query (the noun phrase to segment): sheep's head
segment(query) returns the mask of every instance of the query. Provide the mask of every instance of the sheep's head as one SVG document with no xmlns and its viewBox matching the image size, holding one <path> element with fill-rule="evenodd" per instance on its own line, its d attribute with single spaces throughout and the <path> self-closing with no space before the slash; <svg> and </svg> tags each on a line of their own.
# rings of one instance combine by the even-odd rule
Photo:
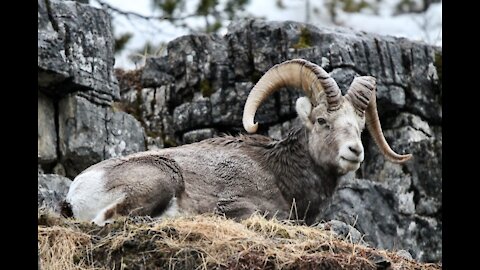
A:
<svg viewBox="0 0 480 270">
<path fill-rule="evenodd" d="M 332 169 L 341 174 L 357 170 L 364 158 L 364 151 L 361 139 L 361 133 L 366 125 L 378 147 L 387 159 L 395 163 L 402 163 L 411 158 L 412 154 L 402 155 L 396 154 L 389 146 L 384 137 L 378 118 L 375 89 L 376 85 L 375 78 L 368 76 L 355 77 L 346 95 L 342 96 L 340 89 L 336 83 L 324 69 L 310 62 L 302 59 L 293 59 L 274 66 L 260 79 L 250 93 L 245 106 L 243 118 L 244 128 L 251 133 L 256 132 L 258 124 L 253 121 L 256 110 L 269 95 L 285 86 L 292 86 L 303 90 L 307 96 L 298 99 L 296 105 L 298 115 L 309 134 L 308 139 L 308 150 L 312 158 L 318 165 L 327 169 Z"/>
</svg>

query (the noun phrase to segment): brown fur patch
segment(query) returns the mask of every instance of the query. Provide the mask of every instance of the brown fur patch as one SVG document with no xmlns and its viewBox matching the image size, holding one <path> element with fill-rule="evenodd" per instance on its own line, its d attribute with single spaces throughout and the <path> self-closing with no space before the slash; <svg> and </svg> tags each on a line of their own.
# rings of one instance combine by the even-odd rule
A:
<svg viewBox="0 0 480 270">
<path fill-rule="evenodd" d="M 104 215 L 104 220 L 107 220 L 113 218 L 116 213 L 116 206 L 115 206 L 111 208 L 106 211 Z"/>
</svg>

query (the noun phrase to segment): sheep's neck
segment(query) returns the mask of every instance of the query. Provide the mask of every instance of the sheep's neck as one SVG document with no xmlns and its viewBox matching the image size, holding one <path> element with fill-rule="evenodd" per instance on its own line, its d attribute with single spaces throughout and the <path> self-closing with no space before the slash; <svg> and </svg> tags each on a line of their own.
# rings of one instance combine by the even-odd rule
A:
<svg viewBox="0 0 480 270">
<path fill-rule="evenodd" d="M 307 148 L 308 136 L 305 128 L 298 128 L 291 131 L 285 139 L 271 143 L 265 150 L 264 154 L 266 165 L 276 177 L 277 184 L 285 199 L 290 202 L 295 202 L 296 214 L 291 218 L 305 219 L 307 223 L 311 223 L 318 212 L 322 203 L 332 194 L 337 184 L 338 176 L 332 173 L 326 171 L 316 165 L 310 156 Z"/>
</svg>

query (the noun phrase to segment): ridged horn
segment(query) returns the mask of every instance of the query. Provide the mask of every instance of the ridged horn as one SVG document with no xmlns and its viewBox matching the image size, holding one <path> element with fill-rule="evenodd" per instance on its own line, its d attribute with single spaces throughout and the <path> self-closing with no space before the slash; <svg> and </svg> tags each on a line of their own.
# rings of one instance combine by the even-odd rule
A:
<svg viewBox="0 0 480 270">
<path fill-rule="evenodd" d="M 376 78 L 369 76 L 362 76 L 358 77 L 355 77 L 348 90 L 345 96 L 346 99 L 350 101 L 358 115 L 363 116 L 370 102 L 373 93 L 374 93 L 376 85 Z"/>
<path fill-rule="evenodd" d="M 274 66 L 265 73 L 256 84 L 251 91 L 245 104 L 243 116 L 243 125 L 246 131 L 250 133 L 256 132 L 258 128 L 258 123 L 254 123 L 254 117 L 257 110 L 264 100 L 273 93 L 283 87 L 288 86 L 302 89 L 310 100 L 314 105 L 318 104 L 318 94 L 324 91 L 327 99 L 329 112 L 336 110 L 340 107 L 342 100 L 341 91 L 336 83 L 324 69 L 313 63 L 303 59 L 293 59 L 281 63 Z"/>
<path fill-rule="evenodd" d="M 351 102 L 357 112 L 362 116 L 365 111 L 366 122 L 367 128 L 381 152 L 388 160 L 394 163 L 404 163 L 413 157 L 412 154 L 401 155 L 396 153 L 391 149 L 384 136 L 378 115 L 376 99 L 376 85 L 375 78 L 368 76 L 364 76 L 360 77 L 356 77 L 353 82 L 346 95 L 345 98 Z"/>
</svg>

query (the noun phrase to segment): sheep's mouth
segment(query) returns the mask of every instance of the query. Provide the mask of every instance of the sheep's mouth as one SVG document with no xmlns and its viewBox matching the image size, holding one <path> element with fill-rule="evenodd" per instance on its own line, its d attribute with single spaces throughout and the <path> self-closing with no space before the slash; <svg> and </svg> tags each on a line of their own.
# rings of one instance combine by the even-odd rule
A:
<svg viewBox="0 0 480 270">
<path fill-rule="evenodd" d="M 361 162 L 361 160 L 357 159 L 348 159 L 344 157 L 340 157 L 341 159 L 350 163 L 352 163 L 357 164 Z"/>
</svg>

